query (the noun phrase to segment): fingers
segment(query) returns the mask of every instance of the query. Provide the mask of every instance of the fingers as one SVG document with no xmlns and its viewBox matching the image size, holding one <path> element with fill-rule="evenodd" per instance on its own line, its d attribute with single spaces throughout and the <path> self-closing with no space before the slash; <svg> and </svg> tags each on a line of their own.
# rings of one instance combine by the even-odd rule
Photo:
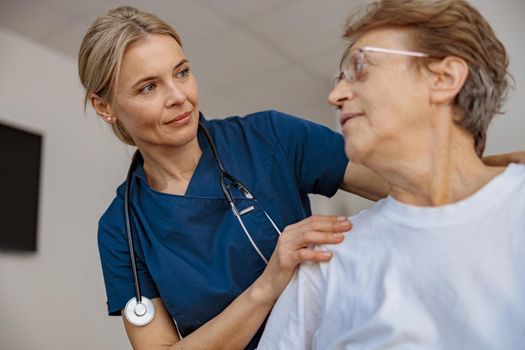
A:
<svg viewBox="0 0 525 350">
<path fill-rule="evenodd" d="M 293 241 L 296 248 L 302 248 L 314 244 L 330 244 L 339 243 L 345 238 L 340 234 L 351 230 L 351 224 L 346 217 L 338 216 L 320 216 L 318 215 L 307 218 L 296 224 L 288 226 L 284 230 L 281 238 L 285 242 Z"/>
<path fill-rule="evenodd" d="M 348 225 L 349 223 L 348 218 L 344 216 L 337 216 L 333 215 L 331 216 L 325 215 L 314 215 L 286 227 L 292 230 L 299 229 L 304 229 L 326 231 L 334 230 L 337 231 L 341 230 L 342 225 Z M 347 230 L 348 230 L 352 227 L 350 226 L 342 227 Z"/>
<path fill-rule="evenodd" d="M 279 248 L 278 257 L 280 264 L 283 268 L 294 268 L 298 265 L 304 262 L 310 261 L 319 262 L 325 262 L 330 260 L 333 254 L 332 252 L 325 250 L 317 249 L 312 245 L 305 247 L 300 247 L 288 245 L 288 246 L 283 245 Z M 342 241 L 342 238 L 339 239 Z"/>
<path fill-rule="evenodd" d="M 340 232 L 327 232 L 311 231 L 307 231 L 302 234 L 297 235 L 295 238 L 295 242 L 298 248 L 307 247 L 312 245 L 335 244 L 342 242 L 344 239 L 344 233 Z"/>
<path fill-rule="evenodd" d="M 314 215 L 299 222 L 291 225 L 287 226 L 283 232 L 287 234 L 293 234 L 299 232 L 313 231 L 326 232 L 345 232 L 351 229 L 352 226 L 347 217 L 341 216 L 330 216 Z"/>
<path fill-rule="evenodd" d="M 318 245 L 333 244 L 338 244 L 344 240 L 344 234 L 350 230 L 352 226 L 347 217 L 339 216 L 329 216 L 315 215 L 299 222 L 288 226 L 284 229 L 278 240 L 277 245 L 267 266 L 263 274 L 260 278 L 272 287 L 271 295 L 279 295 L 286 286 L 298 265 L 304 262 L 325 262 L 330 260 L 333 254 L 331 252 L 314 248 Z"/>
<path fill-rule="evenodd" d="M 332 254 L 326 251 L 316 250 L 312 247 L 316 245 L 337 244 L 344 240 L 344 233 L 351 229 L 351 224 L 346 217 L 338 216 L 326 216 L 316 215 L 303 220 L 295 224 L 286 227 L 278 242 L 278 252 L 279 258 L 284 266 L 294 266 L 305 261 L 326 261 L 330 259 Z"/>
<path fill-rule="evenodd" d="M 309 261 L 320 262 L 329 261 L 333 255 L 330 251 L 317 250 L 310 248 L 306 248 L 295 251 L 295 260 L 300 263 Z"/>
</svg>

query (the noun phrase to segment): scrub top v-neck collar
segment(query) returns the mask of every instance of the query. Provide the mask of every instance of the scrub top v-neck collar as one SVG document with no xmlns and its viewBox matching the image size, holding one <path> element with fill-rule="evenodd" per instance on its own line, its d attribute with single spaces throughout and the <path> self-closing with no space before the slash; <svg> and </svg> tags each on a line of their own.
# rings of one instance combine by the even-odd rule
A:
<svg viewBox="0 0 525 350">
<path fill-rule="evenodd" d="M 259 277 L 265 268 L 264 262 L 252 247 L 223 195 L 219 182 L 219 170 L 203 134 L 199 131 L 197 135 L 202 153 L 185 195 L 179 196 L 155 191 L 150 187 L 141 164 L 136 167 L 131 185 L 131 218 L 134 231 L 138 273 L 143 295 L 151 299 L 159 296 L 170 314 L 176 321 L 183 336 L 190 334 L 221 312 L 229 305 Z M 342 137 L 326 128 L 274 111 L 266 111 L 247 116 L 208 120 L 200 117 L 215 143 L 225 169 L 247 186 L 280 229 L 311 215 L 308 193 L 332 195 L 337 191 L 348 162 L 345 156 Z M 117 189 L 117 195 L 100 220 L 98 240 L 108 299 L 108 313 L 117 316 L 134 293 L 134 286 L 124 219 L 125 182 Z M 270 258 L 278 239 L 274 228 L 255 202 L 234 191 L 235 201 L 240 211 L 251 206 L 256 207 L 243 216 L 244 224 L 265 257 Z M 246 348 L 255 350 L 262 327 Z"/>
<path fill-rule="evenodd" d="M 171 195 L 173 196 L 203 198 L 224 198 L 219 182 L 219 169 L 213 155 L 211 148 L 206 139 L 203 133 L 200 130 L 197 135 L 199 146 L 201 150 L 201 155 L 184 195 Z M 144 169 L 142 162 L 137 168 L 134 175 L 153 191 L 156 191 L 150 187 Z M 199 121 L 206 127 L 207 127 L 208 122 L 201 112 Z M 208 130 L 210 133 L 213 140 L 213 130 Z"/>
</svg>

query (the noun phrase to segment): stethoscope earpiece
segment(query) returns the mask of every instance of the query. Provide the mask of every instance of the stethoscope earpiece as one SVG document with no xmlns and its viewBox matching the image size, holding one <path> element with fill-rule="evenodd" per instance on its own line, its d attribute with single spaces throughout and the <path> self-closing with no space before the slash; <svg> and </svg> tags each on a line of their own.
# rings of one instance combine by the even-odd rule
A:
<svg viewBox="0 0 525 350">
<path fill-rule="evenodd" d="M 139 326 L 143 326 L 149 324 L 153 320 L 155 313 L 155 309 L 153 304 L 150 299 L 143 296 L 142 295 L 140 304 L 135 297 L 131 298 L 127 303 L 124 310 L 126 319 L 134 325 Z"/>
</svg>

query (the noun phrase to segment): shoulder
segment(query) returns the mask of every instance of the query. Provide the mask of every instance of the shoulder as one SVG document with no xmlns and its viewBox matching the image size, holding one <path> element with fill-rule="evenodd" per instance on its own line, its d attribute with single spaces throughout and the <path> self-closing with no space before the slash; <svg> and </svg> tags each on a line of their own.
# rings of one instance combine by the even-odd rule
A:
<svg viewBox="0 0 525 350">
<path fill-rule="evenodd" d="M 274 110 L 266 110 L 242 116 L 234 116 L 223 119 L 214 119 L 206 120 L 205 125 L 216 140 L 224 139 L 230 143 L 237 143 L 245 146 L 253 142 L 260 145 L 264 145 L 270 149 L 281 148 L 284 152 L 288 154 L 302 148 L 306 145 L 311 145 L 317 147 L 321 144 L 328 145 L 337 144 L 337 148 L 342 148 L 342 136 L 325 126 L 285 113 Z"/>
<path fill-rule="evenodd" d="M 352 229 L 347 234 L 344 241 L 345 245 L 365 245 L 376 244 L 376 241 L 382 240 L 384 235 L 384 229 L 386 225 L 384 218 L 385 205 L 389 199 L 385 198 L 376 202 L 371 208 L 360 211 L 359 213 L 353 216 L 349 217 L 349 219 L 352 224 Z M 346 249 L 345 247 L 341 247 L 341 249 Z"/>
<path fill-rule="evenodd" d="M 292 115 L 273 110 L 266 110 L 244 115 L 246 116 L 232 116 L 222 119 L 211 119 L 207 121 L 207 125 L 212 129 L 225 131 L 228 130 L 249 130 L 249 129 L 260 132 L 269 131 L 274 131 L 275 128 L 304 124 L 314 124 L 314 123 Z"/>
<path fill-rule="evenodd" d="M 511 163 L 508 167 L 506 171 L 508 174 L 508 176 L 516 181 L 516 185 L 524 190 L 525 190 L 525 186 L 523 186 L 525 183 L 525 164 L 519 164 Z"/>
<path fill-rule="evenodd" d="M 522 192 L 518 192 L 515 194 L 519 193 L 521 194 L 515 197 L 519 197 L 519 200 L 521 200 L 521 203 L 525 205 L 525 164 L 512 164 L 511 166 L 515 169 L 515 173 L 514 177 L 516 178 L 516 190 Z"/>
<path fill-rule="evenodd" d="M 484 187 L 490 189 L 490 194 L 499 198 L 503 205 L 522 204 L 519 206 L 525 205 L 525 164 L 520 164 L 510 163 L 501 175 L 499 175 Z"/>
<path fill-rule="evenodd" d="M 326 126 L 292 115 L 274 110 L 266 110 L 242 116 L 234 116 L 221 119 L 211 119 L 205 121 L 205 125 L 215 137 L 234 138 L 238 138 L 248 136 L 252 138 L 270 140 L 274 143 L 276 142 L 281 145 L 284 149 L 288 149 L 294 145 L 306 143 L 315 144 L 317 148 L 318 144 L 334 145 L 342 150 L 343 138 L 341 134 L 334 131 Z"/>
<path fill-rule="evenodd" d="M 390 227 L 383 214 L 385 199 L 377 202 L 372 208 L 365 210 L 350 218 L 352 225 L 352 229 L 346 233 L 344 241 L 339 244 L 326 248 L 333 252 L 333 257 L 329 264 L 322 265 L 323 274 L 327 280 L 336 280 L 342 278 L 333 276 L 329 277 L 328 275 L 333 274 L 338 275 L 343 274 L 345 278 L 360 279 L 370 274 L 372 270 L 384 264 L 389 258 L 390 251 L 387 237 Z"/>
<path fill-rule="evenodd" d="M 114 235 L 118 232 L 123 232 L 124 228 L 124 200 L 125 182 L 117 188 L 115 196 L 108 207 L 100 218 L 98 225 L 98 236 L 99 244 L 104 241 L 108 240 L 110 235 Z"/>
<path fill-rule="evenodd" d="M 497 181 L 497 185 L 493 188 L 491 193 L 493 196 L 492 200 L 495 202 L 498 201 L 500 208 L 504 211 L 505 215 L 512 215 L 522 222 L 525 222 L 525 217 L 523 214 L 525 210 L 525 164 L 517 164 L 511 163 Z M 493 198 L 496 196 L 500 198 Z"/>
</svg>

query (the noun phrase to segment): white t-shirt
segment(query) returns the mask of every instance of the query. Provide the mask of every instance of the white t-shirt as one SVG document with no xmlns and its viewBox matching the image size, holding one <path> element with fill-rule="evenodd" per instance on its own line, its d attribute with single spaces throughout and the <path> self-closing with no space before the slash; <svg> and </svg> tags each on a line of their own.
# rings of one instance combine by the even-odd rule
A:
<svg viewBox="0 0 525 350">
<path fill-rule="evenodd" d="M 335 253 L 330 263 L 302 265 L 276 304 L 269 318 L 258 349 L 322 349 L 462 349 L 525 349 L 525 165 L 513 164 L 473 195 L 457 203 L 438 207 L 416 207 L 403 204 L 390 197 L 380 201 L 371 209 L 363 212 L 353 218 L 353 228 L 341 244 L 327 247 Z"/>
</svg>

